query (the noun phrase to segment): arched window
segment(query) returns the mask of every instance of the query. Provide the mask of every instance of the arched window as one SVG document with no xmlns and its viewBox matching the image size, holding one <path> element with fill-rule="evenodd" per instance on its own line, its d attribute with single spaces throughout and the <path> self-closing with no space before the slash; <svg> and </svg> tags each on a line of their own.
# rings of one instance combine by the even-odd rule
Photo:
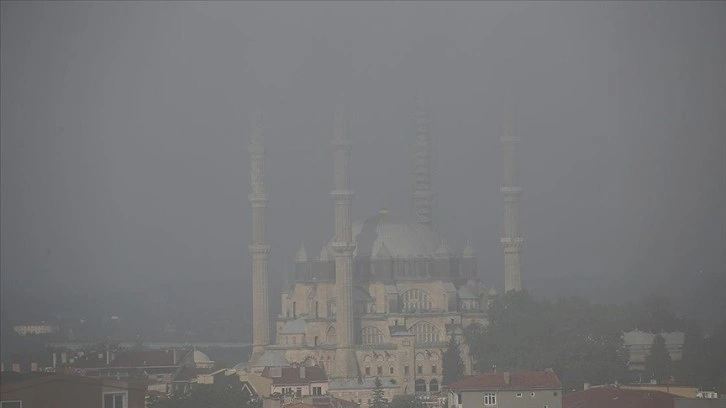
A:
<svg viewBox="0 0 726 408">
<path fill-rule="evenodd" d="M 426 392 L 426 381 L 422 379 L 417 379 L 415 382 L 415 392 Z"/>
<path fill-rule="evenodd" d="M 318 345 L 319 340 L 319 336 L 315 336 L 314 339 L 314 347 L 317 347 Z"/>
<path fill-rule="evenodd" d="M 402 294 L 403 310 L 405 312 L 409 312 L 426 311 L 432 309 L 432 303 L 427 293 L 421 290 L 417 289 L 412 289 L 407 291 Z"/>
<path fill-rule="evenodd" d="M 362 344 L 366 345 L 371 344 L 376 344 L 383 343 L 383 336 L 381 331 L 377 328 L 373 326 L 367 326 L 362 329 Z"/>
<path fill-rule="evenodd" d="M 429 384 L 429 391 L 434 392 L 438 392 L 439 390 L 439 385 L 437 380 L 436 379 L 432 379 Z"/>
<path fill-rule="evenodd" d="M 412 326 L 409 330 L 415 335 L 415 340 L 417 344 L 435 343 L 440 341 L 440 337 L 439 332 L 431 323 L 424 321 L 420 321 Z"/>
<path fill-rule="evenodd" d="M 332 326 L 327 330 L 326 335 L 326 343 L 329 344 L 335 344 L 337 343 L 337 339 L 335 327 Z"/>
</svg>

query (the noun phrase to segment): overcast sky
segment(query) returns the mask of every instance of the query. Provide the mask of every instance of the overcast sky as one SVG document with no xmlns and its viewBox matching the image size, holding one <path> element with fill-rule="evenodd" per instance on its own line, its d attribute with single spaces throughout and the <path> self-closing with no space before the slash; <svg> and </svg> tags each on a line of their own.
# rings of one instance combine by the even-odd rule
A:
<svg viewBox="0 0 726 408">
<path fill-rule="evenodd" d="M 250 271 L 250 227 L 248 139 L 254 110 L 263 111 L 268 152 L 265 180 L 269 195 L 268 236 L 273 248 L 271 274 L 279 280 L 302 241 L 313 255 L 333 233 L 331 141 L 335 106 L 345 103 L 351 108 L 353 216 L 361 219 L 387 204 L 395 214 L 411 215 L 415 97 L 417 91 L 430 102 L 433 144 L 434 223 L 455 250 L 470 242 L 479 255 L 480 272 L 486 283 L 503 288 L 501 168 L 499 140 L 506 105 L 516 102 L 521 150 L 523 281 L 533 291 L 546 287 L 616 299 L 649 291 L 668 291 L 667 283 L 692 280 L 699 271 L 726 273 L 726 2 L 559 3 L 436 2 L 267 2 L 1 2 L 1 241 L 2 295 L 33 300 L 48 292 L 73 293 L 198 279 L 243 282 Z"/>
</svg>

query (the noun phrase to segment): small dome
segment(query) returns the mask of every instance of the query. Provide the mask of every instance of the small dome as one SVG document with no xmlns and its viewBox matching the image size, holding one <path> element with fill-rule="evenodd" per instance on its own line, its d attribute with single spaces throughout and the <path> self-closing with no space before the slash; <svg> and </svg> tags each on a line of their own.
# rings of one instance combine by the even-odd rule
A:
<svg viewBox="0 0 726 408">
<path fill-rule="evenodd" d="M 186 366 L 190 366 L 204 368 L 213 366 L 214 362 L 204 353 L 196 349 L 194 349 L 185 355 L 181 363 L 182 365 Z"/>
<path fill-rule="evenodd" d="M 195 349 L 193 352 L 193 361 L 196 363 L 205 363 L 212 362 L 212 360 L 204 353 L 200 351 Z"/>
<path fill-rule="evenodd" d="M 434 254 L 434 257 L 444 258 L 445 257 L 450 257 L 451 253 L 451 250 L 442 239 Z"/>
<path fill-rule="evenodd" d="M 281 354 L 278 352 L 270 350 L 266 350 L 259 359 L 251 364 L 254 367 L 285 367 L 290 365 L 289 361 Z"/>
<path fill-rule="evenodd" d="M 326 242 L 324 245 L 321 250 L 319 256 L 319 260 L 322 261 L 329 261 L 330 259 L 330 249 Z"/>
<path fill-rule="evenodd" d="M 467 243 L 465 247 L 462 252 L 462 257 L 475 257 L 475 252 L 474 250 L 468 242 Z"/>
<path fill-rule="evenodd" d="M 297 252 L 295 258 L 295 262 L 300 263 L 308 262 L 307 261 L 307 254 L 304 245 L 304 243 Z"/>
</svg>

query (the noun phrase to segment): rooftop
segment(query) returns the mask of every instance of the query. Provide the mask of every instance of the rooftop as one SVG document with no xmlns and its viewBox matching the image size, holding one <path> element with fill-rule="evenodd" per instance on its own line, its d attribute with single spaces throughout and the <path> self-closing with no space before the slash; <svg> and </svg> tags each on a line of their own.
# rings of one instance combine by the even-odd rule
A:
<svg viewBox="0 0 726 408">
<path fill-rule="evenodd" d="M 496 390 L 513 389 L 561 389 L 562 386 L 556 374 L 550 370 L 539 372 L 504 372 L 488 373 L 466 377 L 447 386 L 449 389 L 461 391 Z"/>
<path fill-rule="evenodd" d="M 563 408 L 673 408 L 676 396 L 659 391 L 631 390 L 626 390 L 613 387 L 600 387 L 587 390 L 563 395 Z"/>
<path fill-rule="evenodd" d="M 323 382 L 327 382 L 328 380 L 324 370 L 320 367 L 312 366 L 314 367 L 265 367 L 260 376 L 272 379 L 274 385 L 296 385 Z"/>
</svg>

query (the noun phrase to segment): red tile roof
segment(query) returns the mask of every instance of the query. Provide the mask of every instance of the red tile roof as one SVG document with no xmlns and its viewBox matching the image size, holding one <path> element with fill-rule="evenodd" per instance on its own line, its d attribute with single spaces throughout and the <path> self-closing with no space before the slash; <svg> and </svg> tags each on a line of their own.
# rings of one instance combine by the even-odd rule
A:
<svg viewBox="0 0 726 408">
<path fill-rule="evenodd" d="M 261 375 L 262 376 L 272 379 L 274 385 L 301 385 L 313 383 L 327 382 L 328 380 L 324 370 L 320 367 L 315 366 L 313 367 L 265 367 Z M 279 369 L 282 375 L 273 377 L 271 371 Z M 300 376 L 302 368 L 305 371 L 304 378 Z"/>
<path fill-rule="evenodd" d="M 327 395 L 328 396 L 315 396 L 311 398 L 312 405 L 318 408 L 356 408 L 360 405 L 354 402 L 342 399 Z"/>
<path fill-rule="evenodd" d="M 563 395 L 563 408 L 673 408 L 676 396 L 658 391 L 632 390 L 626 390 L 613 387 L 604 387 L 600 388 L 592 388 L 588 390 Z"/>
<path fill-rule="evenodd" d="M 447 385 L 448 388 L 454 390 L 478 390 L 501 389 L 561 389 L 562 385 L 554 372 L 550 371 L 545 371 L 541 372 L 506 372 L 488 373 L 466 377 L 458 381 Z"/>
<path fill-rule="evenodd" d="M 296 403 L 290 403 L 283 406 L 285 408 L 315 408 L 315 406 L 314 405 L 298 402 L 294 402 Z"/>
</svg>

